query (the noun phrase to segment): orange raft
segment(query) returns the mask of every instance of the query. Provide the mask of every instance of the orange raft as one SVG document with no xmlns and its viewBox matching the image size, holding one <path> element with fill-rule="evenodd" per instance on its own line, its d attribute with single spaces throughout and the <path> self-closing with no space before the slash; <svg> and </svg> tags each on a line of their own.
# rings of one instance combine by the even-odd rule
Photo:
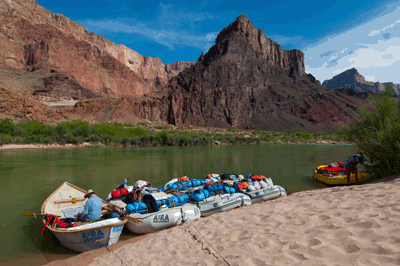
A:
<svg viewBox="0 0 400 266">
<path fill-rule="evenodd" d="M 347 179 L 343 168 L 343 171 L 328 171 L 326 170 L 328 166 L 329 165 L 322 165 L 317 167 L 314 171 L 313 176 L 314 179 L 328 185 L 346 185 L 347 183 Z M 358 172 L 358 181 L 361 182 L 365 181 L 368 177 L 368 175 L 367 174 Z M 355 176 L 356 175 L 352 174 L 350 176 L 350 184 L 354 184 L 356 183 Z"/>
</svg>

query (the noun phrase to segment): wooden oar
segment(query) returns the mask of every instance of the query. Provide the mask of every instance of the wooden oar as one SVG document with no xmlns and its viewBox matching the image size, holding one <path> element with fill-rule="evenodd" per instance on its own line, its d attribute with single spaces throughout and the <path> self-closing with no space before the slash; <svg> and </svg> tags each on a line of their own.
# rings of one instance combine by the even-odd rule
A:
<svg viewBox="0 0 400 266">
<path fill-rule="evenodd" d="M 40 214 L 32 212 L 25 212 L 24 211 L 23 216 L 49 216 L 52 214 Z M 52 215 L 56 217 L 62 217 L 57 215 L 56 215 Z"/>
<path fill-rule="evenodd" d="M 117 210 L 118 206 L 114 205 L 109 203 L 110 207 L 106 206 L 103 207 L 103 209 L 110 211 L 114 211 L 118 212 L 119 215 L 135 223 L 144 223 L 141 220 L 131 217 L 128 215 L 123 214 L 120 210 Z"/>
<path fill-rule="evenodd" d="M 83 201 L 87 199 L 85 198 L 71 198 L 73 199 L 62 200 L 54 201 L 54 203 L 65 203 L 69 202 L 76 203 L 78 201 Z"/>
</svg>

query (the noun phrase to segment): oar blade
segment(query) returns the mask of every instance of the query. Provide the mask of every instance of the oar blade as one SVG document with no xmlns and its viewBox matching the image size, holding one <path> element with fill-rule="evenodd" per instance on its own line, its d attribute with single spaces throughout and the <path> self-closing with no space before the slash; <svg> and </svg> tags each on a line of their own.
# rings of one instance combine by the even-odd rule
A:
<svg viewBox="0 0 400 266">
<path fill-rule="evenodd" d="M 33 216 L 36 214 L 33 212 L 25 212 L 24 211 L 23 216 Z"/>
</svg>

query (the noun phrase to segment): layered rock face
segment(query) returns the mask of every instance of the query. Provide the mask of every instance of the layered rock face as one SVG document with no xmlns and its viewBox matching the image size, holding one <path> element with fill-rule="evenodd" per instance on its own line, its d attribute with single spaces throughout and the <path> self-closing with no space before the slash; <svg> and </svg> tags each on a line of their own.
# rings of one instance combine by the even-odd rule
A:
<svg viewBox="0 0 400 266">
<path fill-rule="evenodd" d="M 62 120 L 63 118 L 62 112 L 59 111 L 47 106 L 39 101 L 29 93 L 21 92 L 16 92 L 0 87 L 0 114 L 13 115 L 17 114 L 24 118 L 35 120 L 39 120 L 44 123 L 50 123 Z"/>
<path fill-rule="evenodd" d="M 373 82 L 367 81 L 365 79 L 354 67 L 341 73 L 328 80 L 325 80 L 322 85 L 329 89 L 344 88 L 353 88 L 357 93 L 364 92 L 369 92 L 378 93 L 384 91 L 386 86 L 388 83 Z M 400 85 L 398 84 L 389 83 L 392 87 L 393 92 L 400 97 Z"/>
<path fill-rule="evenodd" d="M 215 45 L 193 66 L 183 71 L 176 77 L 172 78 L 169 84 L 167 121 L 172 124 L 212 125 L 221 127 L 256 128 L 270 130 L 293 130 L 320 131 L 321 127 L 334 128 L 352 119 L 356 114 L 356 106 L 359 100 L 330 91 L 321 86 L 311 75 L 306 75 L 304 65 L 304 56 L 302 52 L 297 50 L 287 51 L 266 37 L 261 30 L 257 30 L 248 18 L 242 15 L 218 35 Z"/>
<path fill-rule="evenodd" d="M 264 36 L 263 31 L 256 29 L 250 20 L 242 15 L 218 35 L 216 43 L 205 55 L 201 55 L 197 63 L 170 80 L 167 87 L 161 92 L 147 97 L 118 99 L 109 104 L 113 108 L 104 109 L 104 100 L 80 102 L 75 110 L 78 114 L 91 113 L 95 115 L 108 114 L 107 118 L 113 121 L 121 121 L 125 119 L 133 119 L 126 114 L 134 114 L 143 119 L 179 125 L 192 125 L 222 127 L 231 127 L 280 131 L 289 130 L 298 130 L 312 132 L 318 132 L 322 130 L 333 130 L 357 116 L 357 106 L 362 100 L 326 89 L 311 75 L 306 74 L 304 68 L 304 54 L 299 50 L 285 51 L 280 46 Z"/>
<path fill-rule="evenodd" d="M 170 78 L 194 62 L 179 62 L 165 66 L 159 59 L 143 56 L 132 50 L 122 45 L 117 45 L 104 38 L 84 29 L 84 27 L 59 14 L 54 14 L 38 5 L 35 0 L 6 0 L 0 2 L 0 61 L 13 68 L 34 71 L 40 69 L 54 70 L 73 79 L 82 86 L 100 94 L 111 95 L 118 97 L 130 95 L 141 95 L 159 90 L 165 85 Z"/>
<path fill-rule="evenodd" d="M 244 128 L 280 131 L 287 130 L 298 130 L 312 132 L 334 129 L 357 116 L 357 106 L 362 100 L 323 88 L 313 76 L 305 73 L 303 52 L 296 50 L 287 51 L 264 35 L 263 31 L 255 28 L 252 22 L 242 14 L 218 35 L 215 45 L 196 62 L 179 62 L 164 66 L 158 58 L 144 57 L 125 47 L 111 42 L 86 30 L 80 25 L 60 15 L 56 15 L 38 6 L 35 1 L 7 0 L 0 3 L 1 16 L 0 25 L 0 58 L 8 68 L 12 66 L 22 72 L 34 74 L 37 86 L 26 86 L 26 82 L 18 83 L 18 87 L 41 99 L 51 98 L 59 102 L 68 99 L 76 101 L 72 108 L 62 110 L 64 116 L 93 121 L 133 123 L 143 120 L 180 125 L 191 125 Z M 33 115 L 42 116 L 41 111 L 34 109 Z M 8 88 L 14 89 L 16 83 L 6 84 Z M 54 120 L 60 113 L 53 113 Z M 3 71 L 0 64 L 0 76 Z M 25 75 L 27 80 L 32 77 Z"/>
</svg>

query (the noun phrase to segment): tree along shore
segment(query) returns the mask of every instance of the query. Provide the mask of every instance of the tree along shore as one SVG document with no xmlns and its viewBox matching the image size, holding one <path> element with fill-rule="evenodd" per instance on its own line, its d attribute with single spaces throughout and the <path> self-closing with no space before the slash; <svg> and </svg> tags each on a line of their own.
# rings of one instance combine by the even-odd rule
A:
<svg viewBox="0 0 400 266">
<path fill-rule="evenodd" d="M 174 128 L 170 125 L 162 126 L 153 126 L 147 123 L 139 123 L 135 125 L 127 124 L 107 124 L 103 123 L 91 124 L 85 121 L 77 120 L 64 122 L 54 125 L 45 125 L 37 121 L 23 120 L 15 124 L 11 119 L 0 119 L 0 145 L 15 144 L 19 145 L 28 144 L 35 144 L 40 148 L 65 146 L 67 148 L 74 147 L 103 146 L 177 146 L 200 145 L 257 144 L 281 144 L 285 143 L 296 144 L 311 144 L 318 143 L 327 144 L 331 143 L 336 144 L 350 144 L 343 135 L 337 134 L 295 132 L 295 131 L 280 132 L 256 130 L 248 130 L 212 128 L 188 127 Z"/>
</svg>

